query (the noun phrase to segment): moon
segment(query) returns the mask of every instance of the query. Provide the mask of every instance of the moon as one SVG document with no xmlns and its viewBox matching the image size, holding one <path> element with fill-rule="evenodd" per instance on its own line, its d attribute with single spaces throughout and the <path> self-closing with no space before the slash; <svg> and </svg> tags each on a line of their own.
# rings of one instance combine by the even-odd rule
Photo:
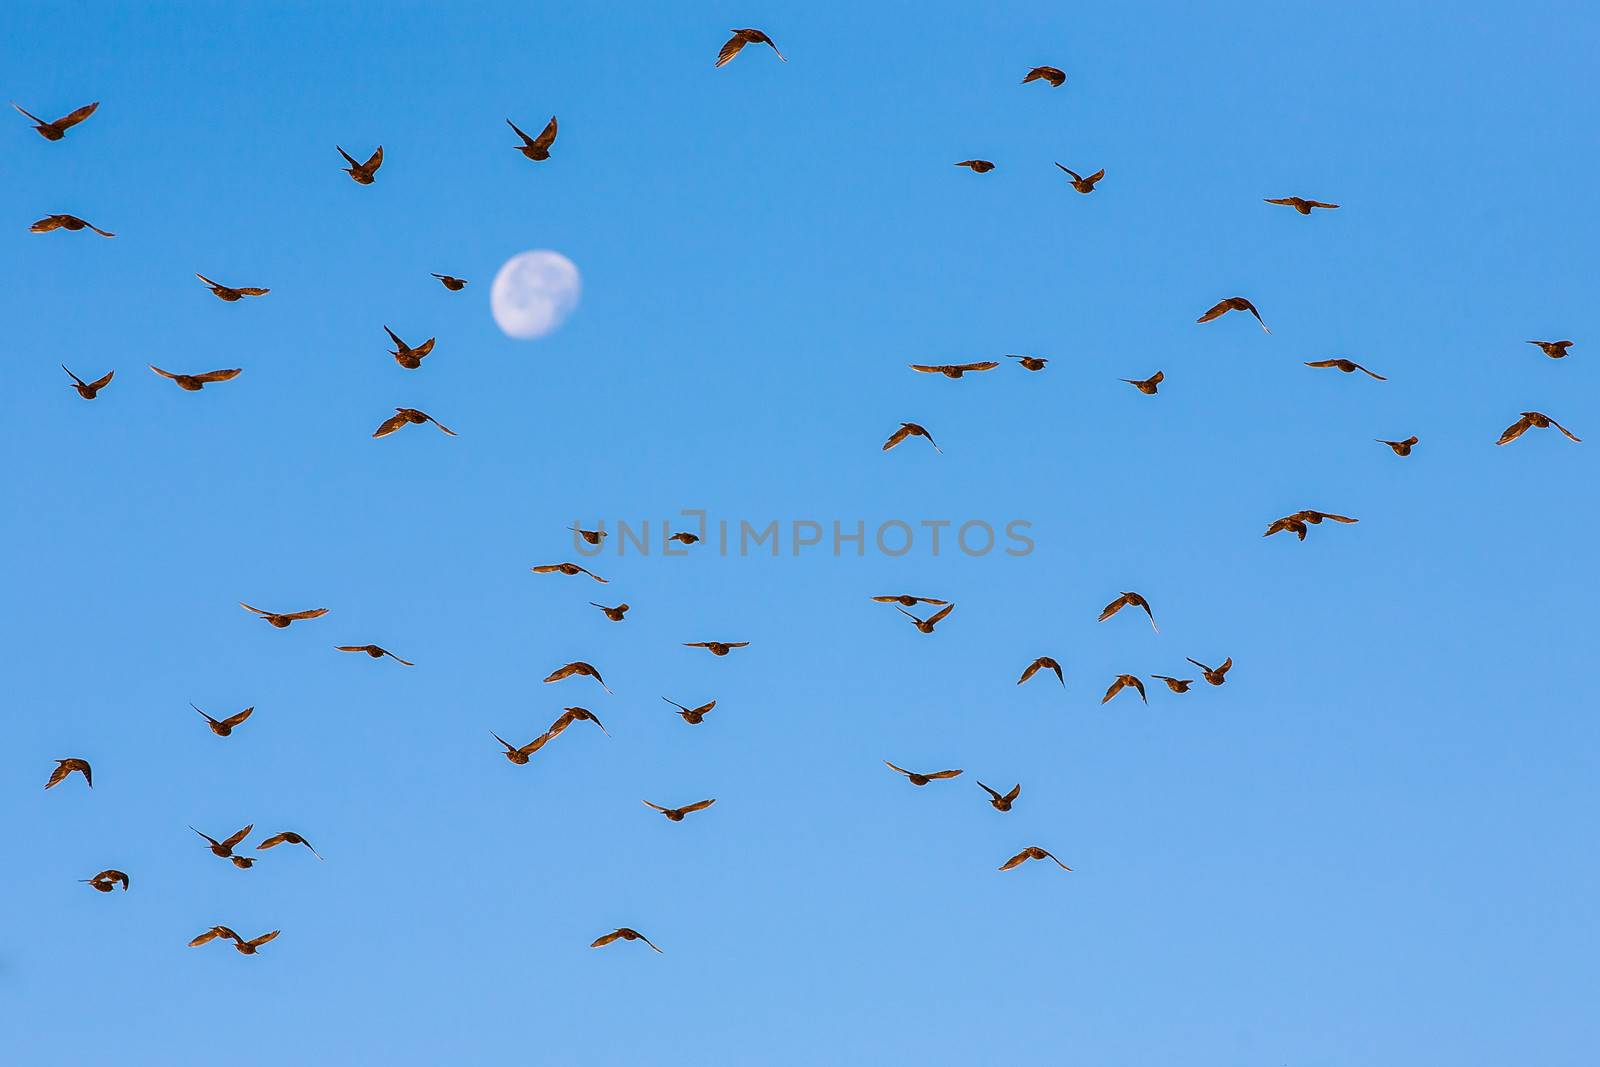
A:
<svg viewBox="0 0 1600 1067">
<path fill-rule="evenodd" d="M 490 296 L 492 313 L 496 323 L 507 336 L 521 340 L 533 340 L 547 335 L 559 327 L 577 306 L 581 293 L 581 274 L 573 262 L 560 253 L 548 250 L 531 250 L 513 256 L 504 263 L 493 280 Z"/>
</svg>

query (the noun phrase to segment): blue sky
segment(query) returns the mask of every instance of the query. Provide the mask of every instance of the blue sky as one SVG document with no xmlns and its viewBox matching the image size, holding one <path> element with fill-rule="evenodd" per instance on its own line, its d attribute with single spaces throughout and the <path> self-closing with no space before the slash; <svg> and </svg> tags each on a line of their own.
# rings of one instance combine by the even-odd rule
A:
<svg viewBox="0 0 1600 1067">
<path fill-rule="evenodd" d="M 1 523 L 9 611 L 0 764 L 9 827 L 0 964 L 10 1058 L 31 1063 L 70 1041 L 138 1063 L 392 1062 L 805 1063 L 896 1059 L 1114 1064 L 1587 1063 L 1593 1058 L 1599 863 L 1588 843 L 1600 736 L 1589 695 L 1595 452 L 1542 430 L 1497 450 L 1498 433 L 1527 407 L 1595 436 L 1596 98 L 1584 91 L 1600 25 L 1586 4 L 1102 5 L 318 5 L 221 9 L 20 3 L 0 15 L 7 97 L 50 117 L 97 98 L 101 111 L 52 145 L 12 114 L 0 167 L 8 214 L 0 407 L 12 444 Z M 738 521 L 1030 520 L 1032 554 L 596 558 L 610 586 L 527 571 L 571 556 L 569 522 L 673 517 L 683 507 Z M 488 282 L 508 256 L 555 248 L 583 270 L 584 301 L 562 330 L 533 344 L 504 338 L 489 317 Z M 1097 703 L 1115 673 L 1165 674 L 1233 656 L 1226 687 Z M 328 859 L 279 848 L 242 872 L 209 855 L 187 825 L 218 835 L 300 830 Z M 530 741 L 570 702 L 593 708 L 614 736 L 580 725 L 516 768 L 488 735 Z M 1009 367 L 954 383 L 904 366 L 1010 353 L 1052 356 L 1039 375 Z M 932 637 L 866 597 L 905 590 L 959 603 Z M 284 934 L 254 958 L 185 941 L 213 923 Z M 1359 516 L 1361 524 L 1262 540 L 1270 519 L 1305 506 Z M 522 159 L 503 120 L 535 129 L 554 112 L 562 130 L 548 164 Z M 244 367 L 240 379 L 190 395 L 143 368 Z M 423 408 L 459 432 L 367 436 L 397 404 Z M 714 71 L 728 26 L 766 28 L 791 62 L 754 49 Z M 1275 332 L 1195 316 L 1231 294 L 1252 297 Z M 1095 614 L 1122 589 L 1148 595 L 1163 629 Z M 98 785 L 39 790 L 55 757 L 91 758 Z M 439 345 L 414 374 L 387 357 L 383 327 Z M 344 177 L 335 143 L 361 157 L 382 142 L 387 160 L 371 188 Z M 278 632 L 240 611 L 236 601 L 331 614 Z M 208 734 L 189 707 L 258 710 L 229 740 Z M 50 212 L 74 212 L 120 236 L 26 232 Z M 68 390 L 59 365 L 118 375 L 93 404 Z M 596 663 L 616 691 L 540 678 L 577 658 Z M 926 424 L 945 449 L 878 447 L 902 419 Z M 192 272 L 273 292 L 235 305 L 210 298 Z M 74 881 L 110 865 L 133 875 L 128 894 L 96 895 Z M 993 869 L 1032 842 L 1076 868 Z M 1387 374 L 1385 383 L 1300 366 L 1339 354 Z M 1037 654 L 1062 660 L 1069 684 L 1013 681 Z M 1293 193 L 1345 205 L 1307 219 L 1260 200 Z M 413 670 L 331 651 L 371 640 L 419 663 Z M 616 925 L 635 926 L 667 950 L 587 944 Z M 642 806 L 710 797 L 717 806 L 674 825 Z M 915 790 L 882 762 L 967 773 Z M 677 720 L 661 696 L 720 705 L 700 728 Z M 973 780 L 1024 789 L 1013 813 L 993 812 Z M 1071 191 L 1052 162 L 1108 175 L 1090 197 Z M 753 642 L 724 660 L 679 645 L 705 638 Z M 1068 71 L 1064 89 L 1017 83 L 1038 63 Z M 1416 433 L 1422 445 L 1404 461 L 1371 440 Z M 1523 341 L 1576 339 L 1559 363 Z M 1121 384 L 1165 370 L 1156 398 Z M 586 602 L 631 602 L 619 626 Z M 999 165 L 982 177 L 950 165 L 977 155 Z M 471 279 L 451 295 L 428 272 Z"/>
</svg>

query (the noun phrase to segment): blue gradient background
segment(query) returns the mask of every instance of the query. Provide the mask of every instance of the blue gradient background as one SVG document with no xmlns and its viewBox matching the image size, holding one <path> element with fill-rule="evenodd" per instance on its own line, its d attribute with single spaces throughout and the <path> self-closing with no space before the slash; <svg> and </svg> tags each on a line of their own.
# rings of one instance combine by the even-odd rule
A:
<svg viewBox="0 0 1600 1067">
<path fill-rule="evenodd" d="M 6 715 L 0 717 L 5 822 L 0 1059 L 31 1064 L 72 1051 L 135 1063 L 749 1063 L 1422 1064 L 1591 1064 L 1596 1042 L 1595 706 L 1591 693 L 1595 451 L 1542 431 L 1497 450 L 1497 433 L 1528 406 L 1598 435 L 1594 57 L 1600 24 L 1590 3 L 1110 5 L 43 5 L 0 12 L 5 95 L 50 117 L 99 98 L 100 113 L 52 145 L 12 113 L 4 125 L 4 545 Z M 527 572 L 570 556 L 569 521 L 666 518 L 689 506 L 723 519 L 1032 521 L 1031 556 L 597 558 L 611 586 Z M 504 339 L 488 316 L 488 282 L 508 255 L 557 248 L 584 271 L 585 301 L 562 331 L 535 345 Z M 1238 663 L 1225 688 L 1096 703 L 1114 673 L 1179 673 L 1185 656 Z M 217 834 L 301 830 L 328 858 L 280 848 L 243 873 L 207 854 L 186 824 Z M 530 740 L 569 702 L 595 709 L 614 738 L 581 724 L 518 769 L 488 735 Z M 907 361 L 1049 354 L 1047 373 L 1003 369 L 958 383 L 909 373 Z M 960 603 L 933 638 L 865 597 L 904 589 Z M 1269 519 L 1305 506 L 1360 515 L 1362 524 L 1262 541 Z M 213 922 L 284 934 L 255 958 L 184 942 Z M 791 62 L 752 48 L 721 72 L 710 64 L 732 25 L 767 28 Z M 394 405 L 420 406 L 460 432 L 367 437 Z M 143 368 L 244 367 L 238 381 L 188 395 Z M 524 161 L 503 119 L 533 127 L 560 115 L 552 162 Z M 1275 332 L 1194 317 L 1232 293 L 1254 298 Z M 385 356 L 383 326 L 439 346 L 415 374 Z M 1094 616 L 1121 589 L 1144 591 L 1163 626 Z M 54 757 L 91 758 L 98 786 L 40 790 Z M 331 615 L 276 632 L 235 607 L 237 600 Z M 64 210 L 119 233 L 28 235 L 33 218 Z M 211 737 L 188 706 L 258 712 L 231 740 Z M 574 657 L 598 664 L 616 691 L 539 679 Z M 370 189 L 343 176 L 335 146 L 387 156 Z M 902 418 L 927 424 L 945 449 L 878 447 Z M 91 405 L 68 390 L 59 362 L 117 381 Z M 1385 384 L 1299 366 L 1343 353 L 1391 377 Z M 1034 841 L 1077 869 L 993 869 Z M 74 882 L 110 865 L 132 873 L 132 892 L 103 897 Z M 718 806 L 674 826 L 640 805 L 706 797 Z M 1069 686 L 1013 680 L 1041 652 L 1063 660 Z M 419 662 L 414 671 L 330 650 L 371 640 Z M 721 701 L 705 726 L 688 729 L 660 697 Z M 1345 205 L 1309 219 L 1259 201 L 1294 193 Z M 988 808 L 973 779 L 1025 789 L 1008 816 Z M 1090 198 L 1068 189 L 1054 162 L 1109 174 Z M 968 772 L 917 791 L 881 765 Z M 272 295 L 224 305 L 193 271 Z M 586 944 L 625 923 L 667 950 Z M 753 642 L 721 661 L 678 645 L 705 637 Z M 1061 91 L 1017 82 L 1039 62 L 1069 71 Z M 1547 361 L 1525 338 L 1574 337 L 1571 359 Z M 1118 382 L 1161 369 L 1168 381 L 1153 399 Z M 1407 461 L 1371 441 L 1414 433 L 1423 443 Z M 585 605 L 592 598 L 636 606 L 622 626 Z M 999 163 L 986 177 L 950 166 L 975 155 Z M 428 272 L 472 279 L 451 295 Z"/>
</svg>

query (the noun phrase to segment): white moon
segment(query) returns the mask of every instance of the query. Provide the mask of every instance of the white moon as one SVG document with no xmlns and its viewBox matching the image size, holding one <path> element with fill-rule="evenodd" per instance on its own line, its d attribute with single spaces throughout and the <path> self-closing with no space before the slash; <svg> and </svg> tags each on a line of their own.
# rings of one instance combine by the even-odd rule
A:
<svg viewBox="0 0 1600 1067">
<path fill-rule="evenodd" d="M 513 256 L 498 271 L 491 288 L 491 307 L 493 316 L 500 329 L 511 338 L 529 340 L 545 336 L 560 326 L 577 306 L 581 292 L 580 274 L 575 264 L 559 253 L 546 250 L 532 250 Z"/>
</svg>

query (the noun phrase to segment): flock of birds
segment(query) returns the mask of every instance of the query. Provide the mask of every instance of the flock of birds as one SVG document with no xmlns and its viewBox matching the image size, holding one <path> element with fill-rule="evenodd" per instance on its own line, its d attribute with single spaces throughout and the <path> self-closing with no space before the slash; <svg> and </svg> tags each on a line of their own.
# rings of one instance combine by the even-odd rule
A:
<svg viewBox="0 0 1600 1067">
<path fill-rule="evenodd" d="M 491 732 L 507 762 L 520 767 L 575 723 L 588 722 L 610 736 L 596 714 L 581 706 L 567 706 L 543 734 L 518 746 Z M 953 602 L 909 593 L 872 596 L 871 601 L 892 605 L 922 633 L 929 634 L 956 609 Z M 1287 531 L 1303 541 L 1312 525 L 1357 523 L 1356 518 L 1307 508 L 1271 521 L 1263 537 Z M 236 852 L 254 830 L 252 823 L 220 840 L 190 826 L 213 855 L 248 871 L 259 858 Z M 192 948 L 223 939 L 244 955 L 254 955 L 281 933 L 276 929 L 247 940 L 226 925 L 213 925 L 188 942 Z M 559 131 L 554 115 L 535 137 L 506 120 L 521 142 L 513 147 L 532 162 L 548 161 Z M 45 140 L 58 141 L 97 110 L 97 101 L 49 122 L 14 104 Z M 152 371 L 190 393 L 240 376 L 241 368 L 179 374 L 150 365 Z M 1530 430 L 1554 428 L 1574 443 L 1581 439 L 1543 412 L 1523 411 L 1495 443 L 1506 445 Z M 772 38 L 758 28 L 735 29 L 714 63 L 723 68 L 748 45 L 766 45 L 786 63 Z M 452 437 L 456 433 L 420 409 L 399 407 L 371 435 L 379 439 L 410 425 L 431 424 Z M 381 145 L 361 162 L 336 145 L 351 179 L 362 186 L 374 184 L 384 159 Z M 76 215 L 50 214 L 32 224 L 32 233 L 90 230 L 108 239 L 116 236 Z M 999 368 L 1000 361 L 986 360 L 952 364 L 910 364 L 913 371 L 954 379 Z M 1206 324 L 1235 311 L 1251 315 L 1263 331 L 1271 333 L 1255 305 L 1243 296 L 1220 299 L 1196 320 Z M 279 630 L 329 614 L 326 608 L 279 613 L 241 602 L 240 606 Z M 385 325 L 396 363 L 415 371 L 434 348 L 434 337 L 413 348 Z M 93 768 L 83 757 L 58 758 L 44 788 L 55 788 L 76 773 L 92 789 Z M 1103 623 L 1127 607 L 1143 612 L 1159 634 L 1151 603 L 1137 591 L 1122 591 L 1098 616 Z M 612 692 L 595 666 L 581 660 L 558 666 L 543 681 L 551 684 L 575 677 L 593 679 L 608 695 Z M 252 716 L 253 706 L 219 719 L 191 704 L 215 736 L 228 738 Z M 196 277 L 222 302 L 268 296 L 268 287 L 229 287 L 197 273 Z M 1006 872 L 1031 861 L 1052 861 L 1065 872 L 1072 869 L 1045 848 L 1029 844 L 996 868 Z M 962 776 L 962 769 L 915 772 L 884 759 L 885 766 L 917 787 Z M 108 868 L 82 881 L 101 894 L 131 888 L 129 874 Z M 675 823 L 715 805 L 715 797 L 675 808 L 644 799 L 644 805 Z M 1136 674 L 1117 674 L 1100 700 L 1103 705 L 1130 688 L 1147 704 L 1145 681 Z M 114 370 L 90 382 L 63 366 L 80 398 L 93 401 L 114 379 Z M 1345 357 L 1306 361 L 1306 367 L 1361 373 L 1380 383 L 1388 379 Z M 904 421 L 881 446 L 885 452 L 914 436 L 941 450 L 923 425 Z M 640 940 L 657 952 L 663 951 L 636 929 L 621 926 L 593 940 L 591 948 Z M 1023 685 L 1045 670 L 1066 686 L 1060 661 L 1040 655 L 1024 668 L 1016 684 Z M 302 845 L 319 859 L 323 858 L 301 833 L 285 830 L 266 837 L 254 847 L 258 854 L 282 844 Z M 687 725 L 701 725 L 718 704 L 715 699 L 692 707 L 663 696 Z M 1290 196 L 1264 200 L 1308 216 L 1315 210 L 1336 210 L 1339 204 Z M 1230 656 L 1214 667 L 1186 657 L 1209 686 L 1222 687 L 1234 663 Z M 1019 782 L 1003 793 L 977 781 L 995 811 L 1011 812 L 1022 791 Z M 604 585 L 608 581 L 574 562 L 533 566 L 533 573 L 588 577 Z M 1106 175 L 1104 167 L 1086 176 L 1057 162 L 1077 193 L 1091 194 Z M 1061 88 L 1067 77 L 1059 67 L 1041 66 L 1030 69 L 1021 81 Z M 415 664 L 376 644 L 334 645 L 338 651 L 394 660 L 408 668 Z M 699 641 L 683 643 L 721 658 L 748 645 L 748 641 Z M 1159 370 L 1145 379 L 1121 379 L 1144 395 L 1156 395 L 1165 377 Z M 1528 341 L 1553 360 L 1566 357 L 1573 341 Z M 1197 679 L 1151 673 L 1174 694 L 1187 694 Z M 1409 456 L 1419 439 L 1413 435 L 1403 439 L 1375 439 L 1401 458 Z M 1008 354 L 1025 372 L 1044 372 L 1049 360 L 1041 356 Z M 623 622 L 630 606 L 626 602 L 610 606 L 590 601 L 610 621 Z M 601 545 L 608 532 L 572 527 L 571 532 L 589 545 Z M 448 292 L 460 292 L 469 282 L 449 274 L 431 273 Z M 996 169 L 993 161 L 973 158 L 955 164 L 980 174 Z M 698 535 L 680 531 L 669 538 L 687 546 L 698 542 Z M 922 605 L 935 610 L 925 615 L 916 613 Z"/>
</svg>

